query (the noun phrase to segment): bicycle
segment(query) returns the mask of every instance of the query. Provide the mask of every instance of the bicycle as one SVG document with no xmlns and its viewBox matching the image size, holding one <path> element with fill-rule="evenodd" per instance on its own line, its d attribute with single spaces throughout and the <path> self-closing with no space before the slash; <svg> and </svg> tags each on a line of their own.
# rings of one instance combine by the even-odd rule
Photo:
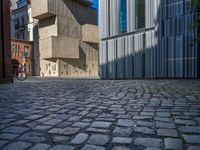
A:
<svg viewBox="0 0 200 150">
<path fill-rule="evenodd" d="M 27 73 L 23 70 L 25 70 L 25 67 L 23 67 L 21 68 L 16 71 L 15 78 L 20 81 L 22 81 L 26 80 L 28 76 L 27 77 Z"/>
</svg>

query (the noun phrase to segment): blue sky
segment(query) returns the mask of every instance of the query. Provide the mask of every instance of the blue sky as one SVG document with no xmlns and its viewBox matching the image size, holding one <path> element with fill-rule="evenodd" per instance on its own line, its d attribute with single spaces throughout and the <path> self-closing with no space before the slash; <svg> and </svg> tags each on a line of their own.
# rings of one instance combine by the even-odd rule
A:
<svg viewBox="0 0 200 150">
<path fill-rule="evenodd" d="M 93 2 L 93 8 L 99 9 L 98 8 L 98 0 L 92 0 Z"/>
</svg>

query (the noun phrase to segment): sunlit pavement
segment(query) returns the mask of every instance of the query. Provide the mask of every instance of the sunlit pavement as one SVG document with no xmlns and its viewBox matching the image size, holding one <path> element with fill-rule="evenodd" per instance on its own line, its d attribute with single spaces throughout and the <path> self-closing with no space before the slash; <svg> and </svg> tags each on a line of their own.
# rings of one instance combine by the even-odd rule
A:
<svg viewBox="0 0 200 150">
<path fill-rule="evenodd" d="M 0 149 L 7 150 L 22 150 L 26 149 L 37 150 L 71 150 L 75 149 L 92 150 L 113 150 L 126 150 L 133 149 L 139 150 L 145 149 L 149 150 L 170 149 L 177 149 L 200 150 L 200 80 L 144 80 L 114 81 L 91 79 L 74 79 L 32 78 L 22 82 L 17 82 L 13 84 L 0 85 Z"/>
</svg>

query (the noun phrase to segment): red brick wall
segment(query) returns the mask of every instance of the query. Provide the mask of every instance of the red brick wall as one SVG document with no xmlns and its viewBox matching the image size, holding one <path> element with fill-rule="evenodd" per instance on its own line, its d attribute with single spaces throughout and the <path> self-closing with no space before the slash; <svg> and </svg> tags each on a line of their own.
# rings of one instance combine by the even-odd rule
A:
<svg viewBox="0 0 200 150">
<path fill-rule="evenodd" d="M 33 56 L 33 43 L 28 41 L 16 40 L 12 39 L 11 42 L 11 53 L 12 59 L 18 60 L 17 61 L 21 64 L 27 64 L 25 65 L 26 67 L 26 71 L 28 75 L 32 75 L 32 70 L 33 58 L 32 60 Z M 25 52 L 25 47 L 27 48 L 28 52 L 28 57 L 26 58 L 24 54 Z"/>
<path fill-rule="evenodd" d="M 10 1 L 8 0 L 0 0 L 0 79 L 3 83 L 3 80 L 11 80 L 12 77 L 11 70 L 12 72 L 11 67 L 11 48 L 10 31 Z"/>
</svg>

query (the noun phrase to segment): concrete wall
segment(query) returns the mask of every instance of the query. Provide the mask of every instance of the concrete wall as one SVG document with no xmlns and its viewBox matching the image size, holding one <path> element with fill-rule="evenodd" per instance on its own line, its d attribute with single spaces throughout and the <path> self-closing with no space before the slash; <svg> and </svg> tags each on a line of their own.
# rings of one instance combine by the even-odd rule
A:
<svg viewBox="0 0 200 150">
<path fill-rule="evenodd" d="M 40 63 L 41 65 L 41 76 L 68 76 L 72 77 L 82 76 L 98 76 L 99 67 L 98 64 L 98 59 L 99 55 L 98 46 L 97 44 L 88 43 L 84 42 L 80 42 L 79 45 L 78 49 L 79 51 L 79 57 L 76 59 L 69 59 L 63 58 L 63 59 L 59 57 L 58 59 L 54 58 L 45 59 L 41 59 Z M 46 53 L 49 53 L 49 51 L 46 51 Z M 56 54 L 60 54 L 62 53 L 58 53 Z"/>
<path fill-rule="evenodd" d="M 32 4 L 32 17 L 39 19 L 40 56 L 41 75 L 46 76 L 98 76 L 98 30 L 96 25 L 96 12 L 88 6 L 78 1 L 68 0 L 47 0 L 43 1 L 35 0 Z M 39 6 L 44 5 L 44 8 Z"/>
</svg>

